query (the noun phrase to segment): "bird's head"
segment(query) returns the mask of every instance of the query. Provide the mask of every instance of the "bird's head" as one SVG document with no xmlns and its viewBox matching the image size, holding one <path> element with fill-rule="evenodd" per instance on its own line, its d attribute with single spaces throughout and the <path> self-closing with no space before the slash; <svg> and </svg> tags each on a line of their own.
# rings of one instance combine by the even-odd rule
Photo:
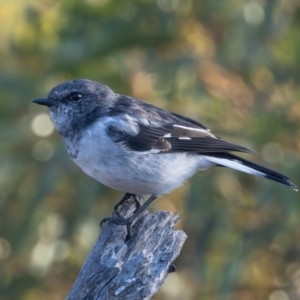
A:
<svg viewBox="0 0 300 300">
<path fill-rule="evenodd" d="M 62 83 L 54 87 L 45 98 L 40 98 L 33 100 L 33 102 L 50 108 L 50 116 L 56 128 L 64 137 L 74 131 L 80 131 L 86 128 L 97 119 L 107 113 L 116 95 L 109 87 L 100 84 L 96 82 L 85 79 L 79 79 Z"/>
</svg>

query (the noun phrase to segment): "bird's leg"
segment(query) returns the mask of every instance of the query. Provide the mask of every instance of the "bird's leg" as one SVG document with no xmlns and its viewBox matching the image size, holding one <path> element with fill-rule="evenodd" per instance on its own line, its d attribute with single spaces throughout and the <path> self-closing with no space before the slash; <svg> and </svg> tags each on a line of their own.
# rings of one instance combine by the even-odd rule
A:
<svg viewBox="0 0 300 300">
<path fill-rule="evenodd" d="M 125 193 L 123 196 L 114 207 L 114 211 L 118 210 L 118 207 L 123 205 L 123 203 L 130 199 L 132 195 L 133 197 L 134 195 L 129 193 Z"/>
<path fill-rule="evenodd" d="M 136 206 L 136 210 L 141 207 L 142 203 L 143 196 L 135 194 L 132 195 L 132 196 L 134 199 Z"/>
<path fill-rule="evenodd" d="M 118 207 L 123 205 L 123 203 L 130 199 L 132 196 L 134 200 L 136 205 L 137 209 L 141 206 L 141 201 L 140 203 L 139 195 L 129 193 L 125 193 L 124 195 L 114 207 L 114 211 L 118 210 Z"/>
<path fill-rule="evenodd" d="M 119 211 L 115 211 L 113 215 L 110 220 L 114 222 L 115 224 L 120 225 L 126 225 L 127 227 L 127 234 L 125 240 L 127 240 L 131 238 L 132 237 L 131 230 L 131 225 L 136 218 L 157 198 L 157 197 L 153 195 L 152 195 L 149 199 L 134 212 L 132 216 L 128 218 L 124 218 L 120 215 Z"/>
<path fill-rule="evenodd" d="M 132 237 L 131 230 L 131 225 L 135 219 L 139 216 L 139 214 L 143 212 L 147 207 L 149 205 L 157 198 L 156 196 L 152 195 L 148 200 L 137 208 L 131 217 L 127 218 L 122 217 L 119 212 L 118 210 L 115 210 L 112 217 L 106 218 L 104 218 L 100 223 L 101 228 L 103 224 L 103 223 L 109 221 L 113 221 L 115 224 L 120 225 L 126 225 L 127 229 L 127 233 L 125 241 Z M 139 204 L 140 204 L 139 200 L 137 195 L 136 194 Z"/>
<path fill-rule="evenodd" d="M 135 211 L 141 207 L 141 203 L 139 197 L 139 195 L 129 193 L 125 193 L 123 196 L 114 207 L 114 212 L 118 210 L 119 206 L 121 206 L 128 200 L 129 200 L 132 196 L 134 200 L 136 205 L 136 209 Z M 107 218 L 103 218 L 103 219 L 100 223 L 101 228 L 104 222 L 111 220 L 111 217 L 105 217 Z"/>
</svg>

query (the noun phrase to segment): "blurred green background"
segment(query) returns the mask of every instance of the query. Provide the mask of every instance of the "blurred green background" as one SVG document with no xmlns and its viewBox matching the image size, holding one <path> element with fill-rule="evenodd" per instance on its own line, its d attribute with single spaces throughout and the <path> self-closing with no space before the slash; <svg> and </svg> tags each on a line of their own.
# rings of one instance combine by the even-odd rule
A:
<svg viewBox="0 0 300 300">
<path fill-rule="evenodd" d="M 143 99 L 161 107 L 196 119 L 207 125 L 217 135 L 257 150 L 261 154 L 250 158 L 287 175 L 300 187 L 299 153 L 300 149 L 300 2 L 296 0 L 262 0 L 258 1 L 226 0 L 137 0 L 133 1 L 107 0 L 26 0 L 9 0 L 0 2 L 0 220 L 0 299 L 47 300 L 64 299 L 71 287 L 83 262 L 99 233 L 99 221 L 110 214 L 121 193 L 107 188 L 86 175 L 69 159 L 59 135 L 54 130 L 45 108 L 32 104 L 30 100 L 46 95 L 51 88 L 60 82 L 76 78 L 88 78 L 108 85 L 117 92 Z M 279 184 L 222 168 L 197 174 L 181 188 L 157 201 L 150 207 L 153 211 L 161 209 L 179 211 L 182 218 L 178 226 L 186 231 L 188 238 L 176 263 L 178 272 L 170 274 L 155 299 L 287 300 L 300 299 L 300 207 L 299 194 Z"/>
</svg>

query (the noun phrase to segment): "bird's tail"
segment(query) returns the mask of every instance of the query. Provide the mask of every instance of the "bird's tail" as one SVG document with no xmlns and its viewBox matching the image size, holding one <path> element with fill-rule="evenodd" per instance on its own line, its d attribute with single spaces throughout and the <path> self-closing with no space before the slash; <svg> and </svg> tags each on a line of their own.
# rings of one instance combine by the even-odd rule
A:
<svg viewBox="0 0 300 300">
<path fill-rule="evenodd" d="M 289 178 L 279 173 L 267 168 L 244 159 L 229 153 L 219 153 L 221 154 L 214 153 L 214 156 L 206 156 L 207 160 L 217 164 L 217 165 L 227 167 L 241 171 L 247 173 L 254 175 L 272 180 L 283 184 L 287 186 L 296 191 L 298 191 L 297 186 L 291 182 Z"/>
</svg>

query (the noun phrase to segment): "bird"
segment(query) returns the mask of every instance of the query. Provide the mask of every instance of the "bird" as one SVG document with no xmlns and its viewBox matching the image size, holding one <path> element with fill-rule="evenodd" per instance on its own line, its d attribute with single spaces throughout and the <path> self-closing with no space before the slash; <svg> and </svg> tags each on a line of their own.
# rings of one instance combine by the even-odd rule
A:
<svg viewBox="0 0 300 300">
<path fill-rule="evenodd" d="M 218 166 L 230 168 L 253 175 L 269 179 L 287 186 L 293 190 L 297 191 L 296 185 L 286 176 L 233 154 L 232 152 L 256 154 L 256 152 L 245 147 L 225 140 L 216 136 L 203 124 L 190 118 L 162 109 L 147 102 L 128 96 L 117 94 L 107 86 L 87 79 L 75 79 L 57 85 L 48 93 L 47 97 L 35 99 L 34 103 L 49 107 L 50 116 L 56 129 L 61 135 L 70 158 L 88 175 L 107 186 L 126 193 L 114 207 L 114 212 L 111 218 L 105 218 L 103 222 L 110 220 L 119 225 L 127 225 L 127 231 L 126 239 L 131 238 L 131 225 L 141 212 L 157 198 L 181 186 L 184 181 L 199 171 Z M 136 211 L 126 219 L 119 214 L 118 207 L 132 197 L 136 203 Z M 142 205 L 140 196 L 151 195 Z"/>
</svg>

